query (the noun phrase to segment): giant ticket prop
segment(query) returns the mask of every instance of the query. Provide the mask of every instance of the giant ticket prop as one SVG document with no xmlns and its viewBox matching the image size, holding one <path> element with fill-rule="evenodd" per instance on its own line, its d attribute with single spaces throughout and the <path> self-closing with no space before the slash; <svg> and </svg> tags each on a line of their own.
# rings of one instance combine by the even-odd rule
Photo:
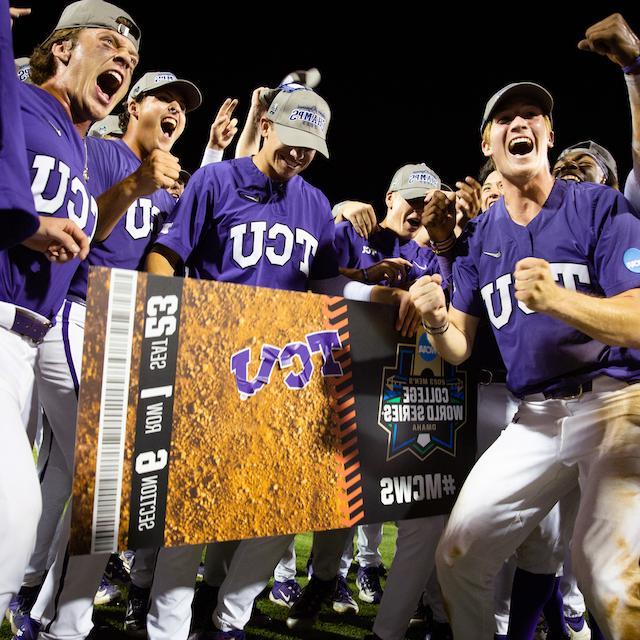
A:
<svg viewBox="0 0 640 640">
<path fill-rule="evenodd" d="M 95 553 L 118 549 L 182 545 L 323 529 L 448 513 L 473 462 L 475 451 L 475 387 L 465 370 L 447 365 L 434 354 L 424 333 L 408 340 L 394 330 L 396 308 L 306 293 L 280 291 L 233 284 L 160 277 L 129 271 L 91 268 L 77 431 L 72 524 L 72 552 Z"/>
</svg>

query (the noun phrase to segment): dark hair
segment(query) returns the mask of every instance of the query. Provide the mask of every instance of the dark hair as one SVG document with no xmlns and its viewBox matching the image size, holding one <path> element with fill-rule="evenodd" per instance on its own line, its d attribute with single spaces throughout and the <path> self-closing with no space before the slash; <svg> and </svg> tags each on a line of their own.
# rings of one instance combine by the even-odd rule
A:
<svg viewBox="0 0 640 640">
<path fill-rule="evenodd" d="M 56 69 L 56 59 L 52 52 L 52 48 L 54 44 L 64 41 L 70 41 L 73 49 L 77 43 L 79 32 L 85 27 L 76 27 L 57 30 L 43 43 L 35 47 L 31 55 L 30 62 L 30 79 L 33 84 L 40 85 L 55 75 Z"/>
<path fill-rule="evenodd" d="M 126 131 L 130 120 L 130 114 L 128 110 L 128 100 L 125 106 L 124 111 L 118 115 L 119 121 L 119 126 L 124 135 Z M 134 99 L 134 101 L 140 103 L 149 94 L 145 93 L 142 93 L 137 95 Z"/>
<path fill-rule="evenodd" d="M 491 173 L 496 170 L 495 164 L 494 163 L 493 158 L 489 157 L 484 163 L 480 169 L 478 176 L 478 182 L 482 185 L 485 181 L 489 175 Z"/>
</svg>

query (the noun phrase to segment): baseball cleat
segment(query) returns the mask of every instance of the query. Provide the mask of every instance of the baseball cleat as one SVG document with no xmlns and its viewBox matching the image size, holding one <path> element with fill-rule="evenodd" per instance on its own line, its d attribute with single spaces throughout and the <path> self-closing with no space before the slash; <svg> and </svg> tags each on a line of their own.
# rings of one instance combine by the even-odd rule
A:
<svg viewBox="0 0 640 640">
<path fill-rule="evenodd" d="M 291 579 L 283 582 L 275 581 L 272 588 L 269 593 L 269 600 L 276 605 L 289 608 L 292 607 L 299 598 L 302 590 L 296 579 Z"/>
<path fill-rule="evenodd" d="M 354 599 L 345 579 L 339 576 L 337 580 L 336 587 L 333 597 L 332 607 L 335 612 L 341 614 L 349 613 L 350 612 L 356 614 L 359 612 L 359 607 Z"/>
<path fill-rule="evenodd" d="M 591 640 L 591 631 L 585 621 L 584 616 L 578 616 L 576 617 L 566 617 L 565 620 L 569 637 L 572 640 Z"/>
<path fill-rule="evenodd" d="M 38 585 L 33 587 L 22 586 L 17 594 L 13 595 L 5 615 L 11 626 L 13 634 L 17 633 L 19 626 L 17 621 L 25 617 L 29 617 L 29 614 L 41 589 L 42 585 Z"/>
<path fill-rule="evenodd" d="M 320 611 L 324 602 L 329 600 L 335 590 L 336 580 L 323 581 L 314 576 L 302 590 L 300 597 L 290 610 L 286 622 L 288 629 L 301 629 L 311 627 Z"/>
<path fill-rule="evenodd" d="M 379 567 L 359 567 L 356 579 L 356 585 L 359 590 L 358 598 L 364 602 L 376 604 L 380 603 L 383 593 L 380 581 L 380 571 Z"/>
<path fill-rule="evenodd" d="M 125 550 L 118 554 L 125 572 L 130 576 L 132 567 L 135 559 L 135 552 L 131 550 Z"/>
<path fill-rule="evenodd" d="M 120 555 L 114 553 L 110 556 L 105 569 L 104 575 L 110 582 L 114 582 L 124 586 L 128 585 L 130 582 L 130 572 L 124 562 Z M 127 561 L 130 567 L 130 561 Z M 130 559 L 134 558 L 130 555 Z"/>
<path fill-rule="evenodd" d="M 20 617 L 20 620 L 17 616 L 14 620 L 16 627 L 12 640 L 37 640 L 40 628 L 40 623 L 26 615 Z"/>
<path fill-rule="evenodd" d="M 146 638 L 147 634 L 146 627 L 146 618 L 148 610 L 150 594 L 150 589 L 137 587 L 131 583 L 128 594 L 126 611 L 124 623 L 124 631 L 129 636 L 139 638 Z"/>
<path fill-rule="evenodd" d="M 411 618 L 409 622 L 410 627 L 430 624 L 433 620 L 433 614 L 431 608 L 427 605 L 424 604 L 422 597 L 421 597 L 417 605 L 416 609 Z"/>
<path fill-rule="evenodd" d="M 122 593 L 118 587 L 110 582 L 105 576 L 103 576 L 97 591 L 94 597 L 94 605 L 108 605 L 116 602 L 122 598 Z"/>
</svg>

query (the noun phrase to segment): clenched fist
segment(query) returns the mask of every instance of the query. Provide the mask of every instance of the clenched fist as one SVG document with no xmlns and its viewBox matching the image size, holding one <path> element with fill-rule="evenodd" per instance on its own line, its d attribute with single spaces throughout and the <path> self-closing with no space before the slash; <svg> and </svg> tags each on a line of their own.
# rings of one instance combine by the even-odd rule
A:
<svg viewBox="0 0 640 640">
<path fill-rule="evenodd" d="M 414 305 L 420 314 L 423 322 L 433 327 L 439 327 L 445 324 L 447 320 L 447 311 L 445 295 L 442 286 L 442 277 L 438 274 L 434 274 L 430 276 L 423 276 L 414 283 L 409 290 L 410 297 Z"/>
<path fill-rule="evenodd" d="M 427 229 L 430 239 L 434 242 L 441 242 L 448 239 L 452 235 L 456 222 L 456 194 L 452 192 L 444 192 L 437 190 L 428 193 L 425 199 L 425 204 L 422 214 L 422 223 Z"/>
<path fill-rule="evenodd" d="M 151 194 L 158 189 L 173 187 L 175 183 L 178 179 L 181 168 L 178 159 L 169 152 L 158 149 L 154 149 L 142 162 L 140 166 L 133 174 L 136 182 L 136 191 L 138 196 Z"/>
<path fill-rule="evenodd" d="M 530 257 L 517 262 L 514 274 L 515 297 L 533 311 L 544 312 L 554 308 L 555 302 L 562 293 L 562 289 L 555 281 L 548 262 L 542 259 Z"/>
</svg>

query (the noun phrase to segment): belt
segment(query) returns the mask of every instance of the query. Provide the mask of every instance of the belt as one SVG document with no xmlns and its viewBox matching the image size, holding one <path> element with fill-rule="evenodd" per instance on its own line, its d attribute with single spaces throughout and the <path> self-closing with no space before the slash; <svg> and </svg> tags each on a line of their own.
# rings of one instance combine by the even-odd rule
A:
<svg viewBox="0 0 640 640">
<path fill-rule="evenodd" d="M 591 392 L 593 387 L 592 381 L 586 381 L 586 382 L 578 384 L 569 385 L 553 391 L 548 391 L 543 393 L 544 399 L 556 399 L 567 400 L 580 398 L 584 393 Z"/>
<path fill-rule="evenodd" d="M 562 400 L 575 400 L 581 398 L 585 393 L 594 392 L 598 393 L 618 390 L 630 385 L 638 384 L 640 381 L 634 380 L 628 381 L 616 379 L 605 375 L 601 375 L 591 380 L 581 383 L 571 383 L 555 390 L 523 396 L 522 400 L 529 402 L 538 402 L 551 399 Z"/>
<path fill-rule="evenodd" d="M 37 344 L 41 343 L 52 325 L 50 321 L 43 317 L 10 303 L 0 302 L 0 326 L 30 339 Z"/>
<path fill-rule="evenodd" d="M 15 314 L 15 318 L 10 330 L 29 338 L 35 343 L 38 344 L 42 342 L 48 331 L 51 327 L 52 323 L 48 321 L 42 321 L 30 315 L 21 309 L 16 308 Z"/>
<path fill-rule="evenodd" d="M 493 370 L 485 369 L 479 369 L 476 376 L 477 378 L 477 383 L 481 385 L 487 385 L 495 383 L 500 383 L 504 384 L 506 382 L 507 374 L 506 370 L 500 369 Z"/>
</svg>

